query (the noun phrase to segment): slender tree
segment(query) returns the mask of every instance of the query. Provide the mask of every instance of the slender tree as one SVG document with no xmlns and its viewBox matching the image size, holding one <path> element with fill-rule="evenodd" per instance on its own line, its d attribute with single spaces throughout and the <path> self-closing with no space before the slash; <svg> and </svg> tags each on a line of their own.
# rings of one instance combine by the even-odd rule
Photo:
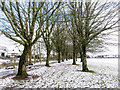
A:
<svg viewBox="0 0 120 90">
<path fill-rule="evenodd" d="M 52 35 L 52 41 L 55 47 L 55 49 L 57 53 L 58 57 L 57 56 L 58 63 L 60 63 L 62 58 L 61 59 L 62 54 L 61 56 L 62 53 L 64 56 L 64 53 L 63 48 L 64 50 L 63 46 L 64 48 L 63 43 L 64 42 L 63 39 L 64 36 L 62 35 L 63 31 L 63 28 L 59 26 L 62 26 L 62 22 L 57 22 L 56 24 L 56 28 L 55 26 L 54 31 Z M 58 17 L 57 16 L 57 18 L 58 18 Z M 58 20 L 57 19 L 57 21 L 58 21 Z"/>
<path fill-rule="evenodd" d="M 55 50 L 57 53 L 58 58 L 57 56 L 58 63 L 60 63 L 60 29 L 58 27 L 58 23 L 56 27 L 58 28 L 54 28 L 54 31 L 52 35 L 52 41 L 55 47 Z"/>
<path fill-rule="evenodd" d="M 49 57 L 50 57 L 50 53 L 52 49 L 52 41 L 51 41 L 51 34 L 55 25 L 55 17 L 56 17 L 57 11 L 54 14 L 52 13 L 51 15 L 48 14 L 46 17 L 51 19 L 48 19 L 46 20 L 46 23 L 43 29 L 42 29 L 42 32 L 46 31 L 45 33 L 42 33 L 42 37 L 43 37 L 44 43 L 45 43 L 46 51 L 47 51 L 47 59 L 46 59 L 46 66 L 49 66 Z M 48 2 L 48 4 L 46 4 L 45 12 L 48 12 L 49 11 L 50 4 L 51 4 L 51 6 L 53 6 L 53 3 Z M 56 9 L 58 9 L 59 6 L 60 6 L 60 4 L 57 7 Z M 50 3 L 50 4 L 49 3 Z"/>
</svg>

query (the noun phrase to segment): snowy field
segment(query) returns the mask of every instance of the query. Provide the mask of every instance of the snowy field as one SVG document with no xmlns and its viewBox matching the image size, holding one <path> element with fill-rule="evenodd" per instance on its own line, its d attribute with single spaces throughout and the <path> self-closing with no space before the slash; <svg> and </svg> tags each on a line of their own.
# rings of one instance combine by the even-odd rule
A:
<svg viewBox="0 0 120 90">
<path fill-rule="evenodd" d="M 40 77 L 36 79 L 24 80 L 16 80 L 10 79 L 15 76 L 8 77 L 4 79 L 0 79 L 0 88 L 12 87 L 21 88 L 83 88 L 87 87 L 92 88 L 118 88 L 118 76 L 117 78 L 118 72 L 118 59 L 116 58 L 110 59 L 112 58 L 107 59 L 95 58 L 89 58 L 91 59 L 87 59 L 88 63 L 88 68 L 91 70 L 95 71 L 95 73 L 86 72 L 82 72 L 82 64 L 80 61 L 80 59 L 77 60 L 77 64 L 79 65 L 72 65 L 72 60 L 67 61 L 59 63 L 53 63 L 49 65 L 52 67 L 48 67 L 44 66 L 45 62 L 42 63 L 42 65 L 39 63 L 35 65 L 41 65 L 38 67 L 34 67 L 33 65 L 34 70 L 28 71 L 28 74 L 33 75 L 37 75 Z"/>
</svg>

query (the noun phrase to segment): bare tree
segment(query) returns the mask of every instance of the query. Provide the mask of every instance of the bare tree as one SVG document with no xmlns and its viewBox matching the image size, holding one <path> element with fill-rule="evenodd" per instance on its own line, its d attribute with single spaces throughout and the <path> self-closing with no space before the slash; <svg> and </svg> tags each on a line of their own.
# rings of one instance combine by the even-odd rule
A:
<svg viewBox="0 0 120 90">
<path fill-rule="evenodd" d="M 44 32 L 46 33 L 42 33 L 42 35 L 45 45 L 47 52 L 46 66 L 49 66 L 49 60 L 50 54 L 52 47 L 51 34 L 55 25 L 55 18 L 58 10 L 53 14 L 53 12 L 50 16 L 49 14 L 45 16 L 48 18 L 50 18 L 46 20 L 46 23 L 43 29 L 42 28 L 42 32 Z M 48 12 L 49 11 L 49 7 L 54 5 L 53 4 L 53 3 L 48 2 L 46 5 L 45 12 Z M 58 7 L 61 5 L 59 4 L 56 9 L 58 9 Z M 47 32 L 45 32 L 45 31 L 46 31 Z"/>
<path fill-rule="evenodd" d="M 61 59 L 61 41 L 62 43 L 61 38 L 62 37 L 61 34 L 63 31 L 61 27 L 60 28 L 61 24 L 62 23 L 57 22 L 56 27 L 55 26 L 54 31 L 52 35 L 52 41 L 53 43 L 58 56 L 57 59 L 59 64 L 61 61 L 60 62 Z M 58 17 L 57 16 L 57 18 L 58 18 Z"/>
<path fill-rule="evenodd" d="M 100 1 L 90 2 L 89 1 L 87 2 L 83 1 L 81 2 L 72 3 L 72 2 L 68 5 L 70 9 L 71 15 L 73 17 L 73 21 L 72 21 L 74 25 L 74 27 L 73 27 L 77 32 L 77 34 L 75 34 L 79 37 L 78 41 L 80 53 L 80 55 L 82 62 L 82 70 L 85 71 L 89 71 L 87 66 L 87 62 L 86 57 L 87 49 L 91 41 L 94 39 L 104 31 L 112 29 L 118 27 L 117 25 L 118 19 L 116 19 L 116 17 L 118 13 L 118 11 L 116 7 L 116 3 L 112 8 L 106 8 L 108 4 L 109 6 L 111 3 L 104 2 L 106 3 L 102 4 L 98 2 Z"/>
<path fill-rule="evenodd" d="M 20 58 L 18 70 L 16 77 L 21 78 L 26 78 L 28 75 L 26 71 L 26 62 L 28 58 L 28 56 L 30 49 L 36 42 L 41 36 L 45 31 L 43 32 L 41 32 L 41 30 L 45 23 L 49 18 L 45 16 L 50 12 L 51 12 L 50 16 L 52 16 L 58 6 L 59 6 L 60 2 L 56 2 L 52 5 L 54 6 L 49 7 L 49 10 L 46 12 L 42 12 L 42 10 L 41 9 L 46 7 L 46 2 L 29 2 L 19 3 L 17 0 L 15 3 L 9 2 L 1 2 L 0 5 L 1 11 L 4 16 L 3 18 L 0 18 L 1 27 L 0 31 L 7 37 L 18 43 L 19 43 L 24 46 L 24 49 L 22 54 Z"/>
</svg>

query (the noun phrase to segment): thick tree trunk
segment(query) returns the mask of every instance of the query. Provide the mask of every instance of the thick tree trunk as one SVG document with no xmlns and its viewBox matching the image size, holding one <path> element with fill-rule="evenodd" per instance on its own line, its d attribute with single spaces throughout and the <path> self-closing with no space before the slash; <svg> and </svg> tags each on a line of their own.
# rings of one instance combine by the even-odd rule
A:
<svg viewBox="0 0 120 90">
<path fill-rule="evenodd" d="M 46 66 L 49 66 L 49 62 L 50 52 L 49 48 L 47 48 L 47 57 L 46 62 Z"/>
<path fill-rule="evenodd" d="M 32 62 L 32 47 L 30 47 L 29 56 L 29 65 L 33 65 Z"/>
<path fill-rule="evenodd" d="M 82 71 L 86 71 L 84 72 L 89 71 L 87 66 L 86 53 L 86 46 L 84 44 L 82 47 L 83 54 L 81 59 L 82 61 Z"/>
<path fill-rule="evenodd" d="M 83 57 L 82 67 L 82 71 L 89 71 L 87 65 L 87 61 L 85 57 Z"/>
<path fill-rule="evenodd" d="M 73 65 L 76 65 L 76 56 L 75 45 L 75 41 L 73 39 Z"/>
<path fill-rule="evenodd" d="M 28 59 L 28 57 L 30 46 L 25 45 L 24 48 L 23 53 L 20 58 L 18 69 L 18 73 L 17 73 L 16 77 L 21 78 L 26 78 L 28 75 L 26 71 L 26 63 Z"/>
</svg>

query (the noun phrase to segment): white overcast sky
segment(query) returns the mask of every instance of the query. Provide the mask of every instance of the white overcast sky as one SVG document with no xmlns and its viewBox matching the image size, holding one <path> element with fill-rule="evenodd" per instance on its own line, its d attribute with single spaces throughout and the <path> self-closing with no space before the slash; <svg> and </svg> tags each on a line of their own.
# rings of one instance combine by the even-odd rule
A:
<svg viewBox="0 0 120 90">
<path fill-rule="evenodd" d="M 19 45 L 20 44 L 17 44 L 13 41 L 3 35 L 1 35 L 0 38 L 0 46 L 4 46 L 8 48 L 9 51 L 10 49 L 10 51 L 14 49 L 17 53 L 19 49 L 22 50 L 23 50 L 23 46 L 15 47 Z M 100 53 L 96 53 L 96 55 L 106 55 L 104 54 L 114 55 L 118 54 L 118 44 L 114 45 L 113 46 L 111 45 L 107 45 L 107 49 L 105 49 L 105 51 Z M 119 32 L 115 32 L 115 33 L 109 36 L 111 38 L 106 41 L 107 42 L 118 43 L 118 35 L 117 37 L 118 33 Z M 90 55 L 92 55 L 91 53 Z"/>
</svg>

